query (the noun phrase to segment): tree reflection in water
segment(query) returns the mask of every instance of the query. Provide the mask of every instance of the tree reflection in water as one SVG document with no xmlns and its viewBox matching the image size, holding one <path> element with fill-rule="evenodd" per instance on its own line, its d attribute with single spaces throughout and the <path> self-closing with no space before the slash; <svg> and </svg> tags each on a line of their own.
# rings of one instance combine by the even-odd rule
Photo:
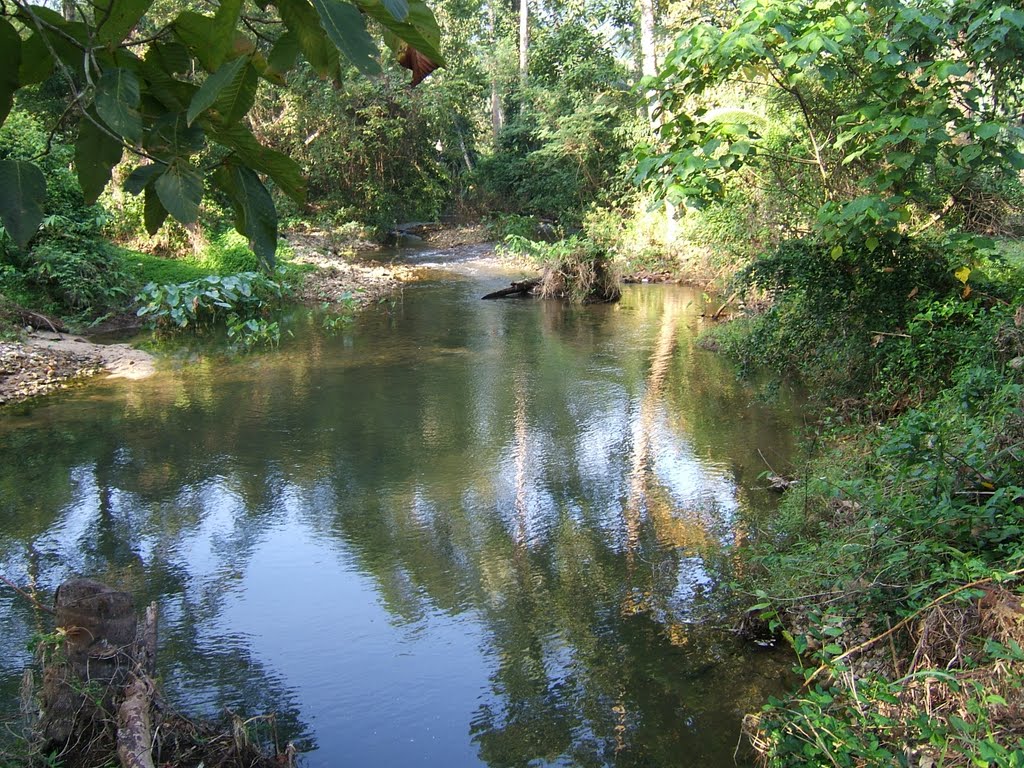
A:
<svg viewBox="0 0 1024 768">
<path fill-rule="evenodd" d="M 478 302 L 478 285 L 442 283 L 412 290 L 397 310 L 366 316 L 337 339 L 317 334 L 315 319 L 296 319 L 294 343 L 275 354 L 232 361 L 207 356 L 135 385 L 99 384 L 0 418 L 0 551 L 9 576 L 51 590 L 72 572 L 88 573 L 161 603 L 163 675 L 174 695 L 210 713 L 224 706 L 282 713 L 285 733 L 321 750 L 306 758 L 309 765 L 361 764 L 618 765 L 731 765 L 740 715 L 758 704 L 775 671 L 745 653 L 720 626 L 719 571 L 737 537 L 771 507 L 756 487 L 762 450 L 781 466 L 789 450 L 786 411 L 759 405 L 719 360 L 694 348 L 695 293 L 669 287 L 630 290 L 619 307 L 570 308 L 555 304 Z M 34 619 L 25 606 L 7 601 L 0 613 L 1 696 L 11 703 Z M 430 706 L 466 720 L 426 728 Z M 411 673 L 402 654 L 420 654 Z"/>
</svg>

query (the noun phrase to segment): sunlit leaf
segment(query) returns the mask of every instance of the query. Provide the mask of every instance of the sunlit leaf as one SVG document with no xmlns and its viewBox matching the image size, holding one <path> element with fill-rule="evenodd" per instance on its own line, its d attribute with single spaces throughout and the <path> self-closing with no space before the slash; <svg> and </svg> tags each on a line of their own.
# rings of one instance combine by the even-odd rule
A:
<svg viewBox="0 0 1024 768">
<path fill-rule="evenodd" d="M 295 161 L 281 153 L 263 146 L 256 139 L 250 130 L 240 123 L 232 125 L 215 124 L 210 134 L 215 140 L 234 151 L 243 164 L 270 177 L 281 190 L 299 204 L 304 204 L 306 197 L 305 180 L 300 167 Z"/>
<path fill-rule="evenodd" d="M 444 66 L 444 59 L 440 50 L 440 30 L 433 14 L 422 0 L 408 0 L 408 14 L 404 21 L 397 21 L 381 0 L 355 0 L 360 9 L 377 21 L 400 40 L 411 46 L 434 62 L 438 66 Z M 400 55 L 402 51 L 400 45 L 395 51 Z"/>
<path fill-rule="evenodd" d="M 190 126 L 199 115 L 214 104 L 221 96 L 224 91 L 229 89 L 236 91 L 241 88 L 242 73 L 248 62 L 248 57 L 239 57 L 224 64 L 213 74 L 207 78 L 193 97 L 187 112 L 187 122 Z"/>
<path fill-rule="evenodd" d="M 380 71 L 380 66 L 377 60 L 378 52 L 376 45 L 367 30 L 362 16 L 357 8 L 344 0 L 312 0 L 322 25 L 332 43 L 364 74 L 374 74 Z"/>
<path fill-rule="evenodd" d="M 173 26 L 176 35 L 190 50 L 208 72 L 216 72 L 233 49 L 236 32 L 236 27 L 240 13 L 242 0 L 222 0 L 215 15 L 211 17 L 191 11 L 183 11 L 175 20 Z"/>
<path fill-rule="evenodd" d="M 289 32 L 294 33 L 303 56 L 320 76 L 337 76 L 338 62 L 338 51 L 327 37 L 320 23 L 317 12 L 308 0 L 273 0 Z"/>
</svg>

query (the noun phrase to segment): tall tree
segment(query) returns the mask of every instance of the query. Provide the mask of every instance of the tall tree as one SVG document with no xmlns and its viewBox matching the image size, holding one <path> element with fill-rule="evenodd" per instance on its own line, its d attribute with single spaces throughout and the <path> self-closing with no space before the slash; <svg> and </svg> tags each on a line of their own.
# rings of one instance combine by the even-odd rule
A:
<svg viewBox="0 0 1024 768">
<path fill-rule="evenodd" d="M 640 23 L 640 70 L 642 78 L 654 78 L 658 71 L 658 63 L 655 38 L 656 16 L 655 0 L 637 0 Z M 652 90 L 646 91 L 645 110 L 652 132 L 657 130 L 658 125 L 654 117 L 654 112 L 652 104 L 655 94 Z"/>
<path fill-rule="evenodd" d="M 519 11 L 519 71 L 520 83 L 524 88 L 528 81 L 528 62 L 529 40 L 529 13 L 528 0 L 520 0 Z"/>
<path fill-rule="evenodd" d="M 499 75 L 497 63 L 492 56 L 490 67 L 490 106 L 492 138 L 495 143 L 505 122 L 499 85 Z M 492 46 L 496 46 L 498 39 L 498 28 L 497 9 L 495 0 L 491 0 L 488 4 L 488 10 L 490 26 L 490 34 Z"/>
</svg>

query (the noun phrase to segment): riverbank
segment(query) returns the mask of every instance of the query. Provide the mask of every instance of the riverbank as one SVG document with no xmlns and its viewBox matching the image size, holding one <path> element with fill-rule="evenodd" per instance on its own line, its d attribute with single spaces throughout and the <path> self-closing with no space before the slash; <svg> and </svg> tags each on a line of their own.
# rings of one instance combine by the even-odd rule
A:
<svg viewBox="0 0 1024 768">
<path fill-rule="evenodd" d="M 125 344 L 100 344 L 89 341 L 86 335 L 65 333 L 63 323 L 34 312 L 19 309 L 18 316 L 31 319 L 30 331 L 16 333 L 11 340 L 0 342 L 0 406 L 55 392 L 95 375 L 135 379 L 144 378 L 154 372 L 154 358 L 150 354 Z M 419 279 L 416 267 L 379 260 L 386 250 L 368 241 L 339 237 L 327 230 L 308 229 L 287 233 L 286 238 L 292 253 L 290 263 L 299 268 L 295 280 L 294 294 L 297 301 L 312 307 L 343 308 L 348 311 L 373 304 L 401 290 L 402 286 Z M 481 225 L 442 228 L 430 233 L 427 244 L 440 249 L 450 249 L 486 242 L 487 230 Z"/>
<path fill-rule="evenodd" d="M 97 344 L 77 335 L 47 331 L 33 330 L 23 335 L 22 340 L 0 342 L 0 405 L 9 404 L 65 388 L 80 380 L 105 373 L 112 378 L 143 379 L 155 371 L 155 359 L 148 353 L 125 344 Z"/>
<path fill-rule="evenodd" d="M 831 765 L 1018 765 L 1024 756 L 1024 547 L 1024 299 L 1020 267 L 993 259 L 971 289 L 908 288 L 891 277 L 859 295 L 832 290 L 829 279 L 816 272 L 803 290 L 779 289 L 768 311 L 713 330 L 711 342 L 750 371 L 772 368 L 802 378 L 817 395 L 817 416 L 803 443 L 805 456 L 777 516 L 752 533 L 742 587 L 751 600 L 749 619 L 790 648 L 804 684 L 746 719 L 746 732 L 766 766 Z M 887 298 L 886 313 L 864 310 Z"/>
</svg>

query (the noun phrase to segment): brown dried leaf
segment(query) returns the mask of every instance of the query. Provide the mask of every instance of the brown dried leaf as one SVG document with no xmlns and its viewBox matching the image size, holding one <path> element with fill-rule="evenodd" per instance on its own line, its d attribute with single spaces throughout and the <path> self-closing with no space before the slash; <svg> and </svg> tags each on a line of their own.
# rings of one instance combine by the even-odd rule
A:
<svg viewBox="0 0 1024 768">
<path fill-rule="evenodd" d="M 439 64 L 435 62 L 419 51 L 412 47 L 407 45 L 403 51 L 398 57 L 398 61 L 401 66 L 412 71 L 413 76 L 411 85 L 414 87 L 424 80 L 428 75 L 438 68 Z"/>
</svg>

